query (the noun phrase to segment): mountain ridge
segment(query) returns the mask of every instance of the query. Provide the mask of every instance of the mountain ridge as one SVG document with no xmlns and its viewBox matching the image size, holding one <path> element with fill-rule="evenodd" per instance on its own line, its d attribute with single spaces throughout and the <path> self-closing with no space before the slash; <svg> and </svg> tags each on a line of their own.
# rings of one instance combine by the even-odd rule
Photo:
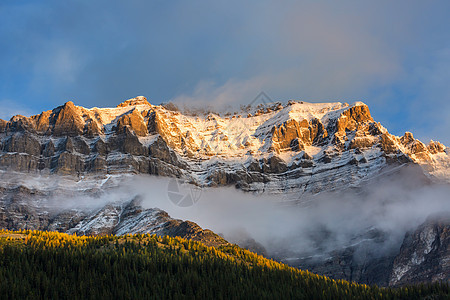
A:
<svg viewBox="0 0 450 300">
<path fill-rule="evenodd" d="M 169 106 L 151 105 L 144 96 L 139 96 L 125 101 L 114 108 L 85 108 L 69 102 L 52 110 L 31 117 L 15 116 L 8 121 L 0 121 L 0 194 L 2 227 L 10 229 L 47 229 L 84 234 L 118 234 L 151 232 L 163 235 L 181 236 L 214 244 L 227 243 L 221 237 L 191 222 L 171 219 L 166 212 L 156 208 L 143 209 L 127 194 L 120 203 L 109 202 L 105 204 L 96 197 L 110 186 L 119 186 L 121 177 L 138 174 L 150 174 L 176 178 L 201 187 L 234 186 L 246 192 L 276 194 L 282 204 L 308 206 L 316 195 L 355 189 L 363 191 L 368 187 L 378 187 L 409 175 L 415 178 L 405 187 L 429 185 L 434 182 L 450 182 L 449 148 L 432 140 L 427 146 L 408 132 L 400 137 L 392 135 L 372 118 L 368 106 L 363 103 L 308 103 L 301 101 L 290 101 L 285 105 L 275 103 L 246 109 L 245 114 L 221 115 L 211 113 L 201 116 L 182 113 Z M 310 267 L 319 273 L 361 282 L 398 285 L 414 275 L 414 269 L 431 270 L 428 261 L 433 257 L 446 260 L 446 251 L 433 252 L 424 261 L 426 265 L 415 266 L 410 245 L 420 244 L 420 233 L 411 236 L 416 240 L 405 240 L 400 259 L 398 249 L 375 259 L 354 259 L 368 244 L 381 246 L 389 239 L 388 232 L 376 228 L 368 229 L 354 229 L 355 236 L 341 249 L 327 253 L 332 257 L 322 262 L 301 258 L 299 253 L 280 253 L 273 256 L 282 261 L 295 257 L 295 267 Z M 102 206 L 94 208 L 56 209 L 51 201 L 86 194 L 92 195 L 91 202 Z M 56 195 L 50 187 L 27 188 L 26 180 L 37 175 L 36 182 L 59 179 Z M 319 230 L 313 241 L 326 241 L 328 232 Z M 256 240 L 250 238 L 240 242 L 249 246 L 259 248 Z M 395 258 L 396 270 L 408 269 L 390 277 Z M 416 281 L 426 281 L 426 277 L 417 277 Z M 383 201 L 395 201 L 395 199 L 379 199 Z M 440 227 L 449 228 L 447 222 Z"/>
<path fill-rule="evenodd" d="M 408 163 L 419 165 L 427 176 L 439 180 L 450 181 L 450 160 L 448 150 L 442 143 L 432 141 L 427 145 L 416 139 L 408 131 L 401 137 L 391 135 L 381 124 L 374 121 L 367 105 L 359 101 L 351 105 L 344 103 L 312 103 L 290 101 L 285 105 L 277 104 L 258 107 L 246 116 L 236 114 L 223 117 L 212 113 L 201 117 L 188 116 L 160 105 L 156 106 L 150 104 L 145 97 L 140 96 L 125 101 L 114 108 L 96 108 L 87 109 L 69 102 L 52 110 L 31 117 L 15 116 L 8 121 L 0 121 L 0 168 L 11 168 L 18 171 L 64 174 L 80 174 L 147 173 L 166 176 L 180 177 L 189 182 L 202 186 L 233 185 L 248 191 L 290 192 L 301 190 L 315 184 L 317 188 L 307 191 L 315 193 L 331 184 L 324 184 L 321 173 L 342 175 L 345 181 L 333 186 L 341 186 L 357 182 L 374 175 L 383 167 Z"/>
</svg>

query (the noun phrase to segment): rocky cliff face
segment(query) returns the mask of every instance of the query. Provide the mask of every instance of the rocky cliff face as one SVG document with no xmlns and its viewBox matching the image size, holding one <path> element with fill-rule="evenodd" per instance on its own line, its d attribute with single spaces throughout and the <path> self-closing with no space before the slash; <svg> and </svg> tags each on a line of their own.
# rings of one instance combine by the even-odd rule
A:
<svg viewBox="0 0 450 300">
<path fill-rule="evenodd" d="M 80 175 L 85 174 L 146 173 L 168 176 L 182 177 L 189 181 L 202 186 L 234 185 L 246 191 L 269 192 L 295 192 L 302 191 L 314 193 L 331 188 L 337 189 L 356 184 L 374 175 L 384 168 L 407 163 L 420 165 L 428 176 L 449 181 L 450 161 L 447 148 L 434 140 L 427 146 L 408 133 L 401 137 L 394 136 L 372 119 L 368 107 L 360 102 L 354 104 L 330 103 L 315 104 L 291 101 L 285 106 L 277 104 L 244 116 L 238 115 L 223 117 L 213 114 L 197 117 L 189 116 L 148 103 L 144 96 L 128 100 L 114 108 L 98 108 L 86 109 L 69 102 L 59 107 L 32 117 L 16 116 L 9 121 L 0 121 L 0 168 L 17 171 Z"/>
<path fill-rule="evenodd" d="M 413 232 L 409 232 L 406 236 L 399 253 L 394 261 L 389 283 L 390 285 L 395 286 L 423 282 L 424 280 L 433 282 L 440 281 L 450 281 L 450 212 L 446 212 L 441 214 L 430 216 L 425 223 L 420 226 Z"/>
<path fill-rule="evenodd" d="M 334 250 L 326 255 L 312 255 L 293 259 L 284 260 L 285 263 L 301 269 L 307 269 L 314 273 L 325 275 L 335 279 L 343 279 L 368 284 L 375 284 L 381 286 L 389 286 L 390 272 L 392 268 L 393 261 L 398 253 L 398 249 L 394 247 L 384 250 L 382 256 L 378 252 L 387 238 L 386 234 L 376 229 L 370 229 L 360 236 L 351 241 L 350 245 Z M 422 282 L 427 280 L 422 277 Z"/>
</svg>

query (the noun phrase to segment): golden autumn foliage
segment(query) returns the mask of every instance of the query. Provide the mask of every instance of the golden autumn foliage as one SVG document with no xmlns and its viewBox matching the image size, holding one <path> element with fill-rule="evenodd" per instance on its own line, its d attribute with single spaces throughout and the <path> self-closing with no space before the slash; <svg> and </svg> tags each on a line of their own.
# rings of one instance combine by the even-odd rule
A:
<svg viewBox="0 0 450 300">
<path fill-rule="evenodd" d="M 340 280 L 334 280 L 327 277 L 296 269 L 263 257 L 234 245 L 221 246 L 217 248 L 206 246 L 198 242 L 177 237 L 142 234 L 118 236 L 80 236 L 61 233 L 31 230 L 12 231 L 0 230 L 0 299 L 45 299 L 49 298 L 68 299 L 97 299 L 101 298 L 150 299 L 184 299 L 188 298 L 205 299 L 255 298 L 260 299 L 418 299 L 426 297 L 444 298 L 449 296 L 449 288 L 447 284 L 434 284 L 414 286 L 396 289 L 382 288 Z"/>
</svg>

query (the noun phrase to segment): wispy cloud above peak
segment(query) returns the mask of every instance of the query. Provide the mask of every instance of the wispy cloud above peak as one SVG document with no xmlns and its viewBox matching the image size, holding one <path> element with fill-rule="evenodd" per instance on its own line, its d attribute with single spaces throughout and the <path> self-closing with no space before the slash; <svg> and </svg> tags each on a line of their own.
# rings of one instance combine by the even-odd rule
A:
<svg viewBox="0 0 450 300">
<path fill-rule="evenodd" d="M 276 100 L 303 99 L 310 101 L 328 101 L 341 100 L 349 102 L 362 99 L 372 108 L 375 119 L 390 125 L 390 129 L 399 134 L 404 130 L 416 131 L 415 123 L 421 118 L 413 108 L 414 104 L 428 101 L 428 94 L 433 92 L 433 98 L 448 99 L 442 83 L 450 81 L 448 72 L 440 72 L 440 81 L 434 80 L 433 88 L 426 77 L 416 76 L 415 70 L 428 69 L 434 64 L 434 54 L 447 48 L 450 38 L 448 13 L 450 2 L 442 0 L 432 4 L 419 1 L 386 1 L 366 2 L 344 1 L 287 1 L 282 4 L 272 1 L 245 2 L 231 1 L 224 2 L 196 1 L 154 2 L 134 1 L 130 3 L 103 1 L 86 4 L 81 3 L 69 4 L 56 1 L 37 3 L 3 3 L 0 10 L 1 21 L 0 36 L 5 46 L 0 49 L 0 90 L 4 99 L 30 99 L 24 104 L 34 108 L 38 103 L 48 108 L 70 99 L 84 106 L 112 106 L 137 94 L 145 94 L 156 103 L 173 101 L 214 105 L 246 103 L 263 90 Z M 437 124 L 427 124 L 428 130 L 433 131 Z"/>
</svg>

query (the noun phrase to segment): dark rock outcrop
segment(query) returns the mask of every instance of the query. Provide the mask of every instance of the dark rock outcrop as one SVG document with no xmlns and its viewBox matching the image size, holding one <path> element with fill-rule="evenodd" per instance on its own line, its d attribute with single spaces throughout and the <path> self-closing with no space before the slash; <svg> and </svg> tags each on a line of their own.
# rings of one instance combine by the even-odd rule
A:
<svg viewBox="0 0 450 300">
<path fill-rule="evenodd" d="M 92 151 L 96 153 L 98 153 L 98 155 L 105 156 L 109 153 L 108 145 L 104 141 L 102 138 L 99 138 L 94 142 Z"/>
<path fill-rule="evenodd" d="M 52 157 L 55 153 L 56 150 L 53 142 L 50 140 L 43 146 L 42 155 L 46 157 Z"/>
<path fill-rule="evenodd" d="M 5 153 L 0 156 L 0 166 L 4 169 L 12 170 L 22 172 L 36 172 L 39 168 L 39 158 L 28 154 L 20 153 Z"/>
<path fill-rule="evenodd" d="M 302 269 L 307 269 L 312 272 L 330 277 L 334 279 L 340 279 L 358 282 L 368 284 L 376 284 L 380 286 L 387 286 L 389 282 L 389 274 L 392 267 L 392 263 L 398 250 L 395 247 L 384 252 L 381 256 L 378 249 L 385 241 L 387 237 L 384 233 L 378 230 L 372 229 L 352 240 L 353 244 L 330 252 L 326 252 L 321 248 L 323 244 L 327 244 L 327 231 L 316 231 L 314 236 L 318 249 L 314 252 L 296 259 L 284 259 L 279 257 L 275 257 L 292 266 Z M 287 257 L 294 257 L 297 255 L 290 253 Z"/>
<path fill-rule="evenodd" d="M 450 282 L 450 212 L 431 216 L 413 232 L 407 233 L 399 253 L 394 261 L 389 283 L 391 286 L 395 286 L 425 282 L 434 282 L 439 281 Z"/>
<path fill-rule="evenodd" d="M 196 241 L 201 242 L 208 246 L 212 246 L 217 247 L 223 245 L 228 244 L 228 242 L 220 236 L 211 231 L 207 229 L 203 229 L 195 223 L 190 221 L 184 221 L 180 222 L 178 220 L 174 222 L 172 221 L 170 225 L 166 226 L 162 232 L 164 234 L 171 236 L 178 236 Z"/>
<path fill-rule="evenodd" d="M 37 203 L 29 200 L 31 196 L 36 198 L 42 195 L 38 190 L 32 189 L 22 186 L 18 186 L 16 187 L 2 189 L 0 197 L 0 228 L 13 229 L 17 230 L 22 229 L 30 229 L 45 230 L 48 223 L 48 213 L 42 211 Z"/>
<path fill-rule="evenodd" d="M 134 132 L 130 130 L 129 126 L 125 126 L 123 132 L 123 133 L 117 135 L 112 137 L 108 140 L 108 148 L 111 151 L 117 151 L 121 153 L 135 155 L 137 156 L 148 155 L 148 151 L 140 142 L 138 138 Z"/>
<path fill-rule="evenodd" d="M 19 132 L 21 133 L 16 133 L 10 136 L 5 142 L 3 147 L 3 151 L 8 152 L 26 153 L 35 156 L 39 156 L 41 152 L 41 147 L 39 141 L 35 137 L 35 136 L 28 132 Z"/>
<path fill-rule="evenodd" d="M 11 133 L 16 132 L 23 132 L 25 131 L 33 133 L 35 132 L 35 126 L 33 122 L 29 119 L 25 117 L 20 115 L 15 115 L 17 116 L 12 117 L 8 123 L 7 122 L 6 131 Z"/>
<path fill-rule="evenodd" d="M 84 129 L 84 135 L 89 138 L 94 138 L 94 137 L 104 133 L 103 127 L 99 125 L 96 121 L 92 119 L 88 119 L 86 122 Z"/>
<path fill-rule="evenodd" d="M 149 154 L 152 158 L 156 158 L 164 162 L 170 163 L 171 164 L 175 164 L 178 162 L 178 158 L 175 152 L 171 149 L 168 146 L 161 136 L 158 136 L 154 142 L 149 146 Z"/>
<path fill-rule="evenodd" d="M 66 151 L 53 158 L 51 166 L 55 173 L 63 175 L 71 175 L 69 174 L 75 175 L 79 174 L 85 171 L 85 167 L 84 160 L 79 156 L 75 154 Z"/>
<path fill-rule="evenodd" d="M 8 122 L 4 120 L 0 119 L 0 133 L 3 133 L 5 130 Z"/>
</svg>

